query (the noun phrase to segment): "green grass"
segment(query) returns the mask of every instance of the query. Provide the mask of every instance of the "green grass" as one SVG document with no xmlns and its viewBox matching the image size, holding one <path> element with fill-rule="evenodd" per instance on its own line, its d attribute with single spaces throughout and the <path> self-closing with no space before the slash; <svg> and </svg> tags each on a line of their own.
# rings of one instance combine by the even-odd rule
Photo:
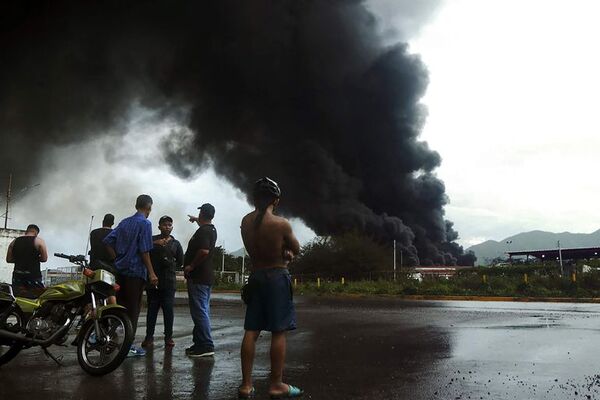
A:
<svg viewBox="0 0 600 400">
<path fill-rule="evenodd" d="M 380 295 L 454 295 L 461 296 L 554 297 L 600 297 L 600 274 L 592 273 L 578 276 L 577 282 L 573 282 L 568 278 L 554 275 L 544 276 L 535 275 L 527 278 L 529 282 L 525 283 L 523 277 L 518 275 L 496 276 L 488 276 L 485 284 L 479 274 L 463 274 L 450 279 L 425 279 L 420 282 L 416 280 L 408 279 L 392 282 L 383 280 L 377 281 L 363 281 L 347 282 L 343 285 L 340 281 L 330 282 L 323 280 L 319 286 L 314 282 L 305 282 L 296 286 L 295 291 L 300 294 L 332 295 L 339 294 Z"/>
<path fill-rule="evenodd" d="M 570 277 L 562 277 L 557 274 L 556 268 L 552 267 L 514 267 L 505 268 L 476 268 L 462 272 L 450 279 L 438 278 L 427 278 L 420 282 L 402 274 L 397 281 L 381 280 L 371 281 L 367 280 L 347 281 L 343 284 L 338 280 L 331 280 L 321 279 L 321 285 L 317 285 L 316 278 L 305 279 L 295 287 L 295 292 L 299 294 L 333 295 L 338 294 L 379 295 L 436 295 L 526 297 L 564 297 L 581 298 L 600 297 L 600 271 L 585 273 L 579 273 L 575 282 L 571 281 Z M 237 291 L 241 288 L 240 284 L 216 280 L 213 290 Z M 178 290 L 186 291 L 185 282 L 178 282 Z M 527 283 L 524 282 L 524 272 L 528 277 Z M 487 276 L 484 283 L 483 275 Z"/>
</svg>

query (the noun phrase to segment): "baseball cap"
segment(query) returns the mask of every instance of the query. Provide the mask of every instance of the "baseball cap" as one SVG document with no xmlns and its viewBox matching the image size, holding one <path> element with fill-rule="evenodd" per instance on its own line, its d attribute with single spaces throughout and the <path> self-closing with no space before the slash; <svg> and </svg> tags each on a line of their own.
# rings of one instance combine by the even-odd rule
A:
<svg viewBox="0 0 600 400">
<path fill-rule="evenodd" d="M 165 216 L 160 217 L 159 222 L 159 224 L 161 224 L 165 221 L 167 221 L 173 223 L 173 219 L 169 216 L 167 215 L 163 215 Z"/>
<path fill-rule="evenodd" d="M 213 219 L 215 214 L 215 210 L 214 206 L 208 203 L 206 203 L 199 207 L 198 208 L 202 216 L 208 219 Z"/>
</svg>

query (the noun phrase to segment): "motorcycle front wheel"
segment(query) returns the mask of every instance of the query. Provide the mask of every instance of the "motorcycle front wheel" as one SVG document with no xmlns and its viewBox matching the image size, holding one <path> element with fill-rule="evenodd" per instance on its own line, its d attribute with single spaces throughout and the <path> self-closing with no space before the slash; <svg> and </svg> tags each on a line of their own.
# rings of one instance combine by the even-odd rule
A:
<svg viewBox="0 0 600 400">
<path fill-rule="evenodd" d="M 83 370 L 92 375 L 104 375 L 111 372 L 121 364 L 127 355 L 134 339 L 132 325 L 129 317 L 124 309 L 111 309 L 104 312 L 98 321 L 100 332 L 96 332 L 94 320 L 90 319 L 85 322 L 82 328 L 83 333 L 77 347 L 78 361 Z"/>
<path fill-rule="evenodd" d="M 10 339 L 0 339 L 0 365 L 6 364 L 14 358 L 22 349 L 23 345 L 20 343 Z M 14 333 L 19 333 L 21 330 L 24 323 L 23 315 L 17 310 L 13 310 L 0 320 L 0 329 L 4 329 Z"/>
</svg>

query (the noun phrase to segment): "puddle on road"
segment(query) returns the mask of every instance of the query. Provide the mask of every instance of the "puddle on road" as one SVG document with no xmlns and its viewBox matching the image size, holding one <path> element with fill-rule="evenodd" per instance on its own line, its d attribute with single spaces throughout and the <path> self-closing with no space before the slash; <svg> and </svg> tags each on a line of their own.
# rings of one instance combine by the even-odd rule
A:
<svg viewBox="0 0 600 400">
<path fill-rule="evenodd" d="M 514 325 L 491 326 L 485 327 L 485 329 L 509 329 L 513 330 L 518 329 L 535 329 L 555 327 L 563 326 L 562 324 L 556 323 L 547 323 L 549 324 L 543 323 L 539 323 L 541 324 L 536 324 Z"/>
</svg>

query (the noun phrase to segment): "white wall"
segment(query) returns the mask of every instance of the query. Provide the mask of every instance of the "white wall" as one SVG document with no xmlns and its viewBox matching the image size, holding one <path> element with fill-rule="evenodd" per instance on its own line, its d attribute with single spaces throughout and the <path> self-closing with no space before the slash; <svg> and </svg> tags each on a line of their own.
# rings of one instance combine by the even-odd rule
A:
<svg viewBox="0 0 600 400">
<path fill-rule="evenodd" d="M 25 231 L 12 229 L 0 229 L 0 282 L 6 282 L 10 283 L 12 280 L 12 273 L 14 264 L 10 264 L 6 263 L 6 255 L 9 244 L 16 238 L 20 236 L 24 235 Z"/>
</svg>

